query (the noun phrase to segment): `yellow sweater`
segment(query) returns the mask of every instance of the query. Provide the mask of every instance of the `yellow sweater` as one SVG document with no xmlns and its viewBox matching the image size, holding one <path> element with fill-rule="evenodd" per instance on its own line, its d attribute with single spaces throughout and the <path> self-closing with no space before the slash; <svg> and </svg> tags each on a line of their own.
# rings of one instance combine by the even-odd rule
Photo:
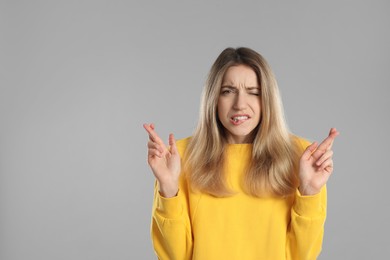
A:
<svg viewBox="0 0 390 260">
<path fill-rule="evenodd" d="M 245 194 L 239 184 L 245 169 L 250 159 L 252 144 L 232 144 L 227 146 L 227 174 L 228 182 L 238 194 L 225 198 L 218 198 L 191 190 L 183 174 L 180 180 L 179 191 L 176 197 L 170 198 L 163 198 L 155 188 L 152 218 L 151 234 L 155 251 L 159 259 L 164 260 L 256 260 L 278 260 L 284 259 L 311 260 L 316 259 L 321 250 L 323 231 L 326 214 L 326 188 L 324 187 L 320 193 L 314 196 L 300 196 L 298 189 L 294 195 L 287 198 L 257 198 Z M 183 156 L 189 139 L 178 140 L 177 145 L 180 155 Z M 309 143 L 302 139 L 298 139 L 303 151 Z"/>
</svg>

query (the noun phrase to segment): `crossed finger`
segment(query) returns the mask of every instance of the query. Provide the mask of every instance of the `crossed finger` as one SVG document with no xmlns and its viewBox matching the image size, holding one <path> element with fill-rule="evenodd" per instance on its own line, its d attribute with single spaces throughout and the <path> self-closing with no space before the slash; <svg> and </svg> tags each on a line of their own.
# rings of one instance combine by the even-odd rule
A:
<svg viewBox="0 0 390 260">
<path fill-rule="evenodd" d="M 325 162 L 327 160 L 331 159 L 333 155 L 333 151 L 331 150 L 326 151 L 316 162 L 316 165 L 319 166 Z"/>
<path fill-rule="evenodd" d="M 317 151 L 318 150 L 323 152 L 331 150 L 333 143 L 337 135 L 338 137 L 339 133 L 335 128 L 331 128 L 329 133 L 328 137 L 323 140 L 321 144 L 317 147 Z"/>
<path fill-rule="evenodd" d="M 149 136 L 148 148 L 150 149 L 151 148 L 161 152 L 162 153 L 167 149 L 164 143 L 160 137 L 158 135 L 154 129 L 154 124 L 145 124 L 143 125 Z"/>
<path fill-rule="evenodd" d="M 145 129 L 148 133 L 149 135 L 149 139 L 153 142 L 155 142 L 161 145 L 162 144 L 164 144 L 160 137 L 158 135 L 155 131 L 154 128 L 154 124 L 149 124 L 151 125 L 145 124 L 143 125 Z"/>
</svg>

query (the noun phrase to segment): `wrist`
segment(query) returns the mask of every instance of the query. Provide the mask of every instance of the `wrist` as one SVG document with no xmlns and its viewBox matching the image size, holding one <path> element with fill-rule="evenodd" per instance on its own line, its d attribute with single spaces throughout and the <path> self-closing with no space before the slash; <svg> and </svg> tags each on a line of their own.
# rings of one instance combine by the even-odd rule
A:
<svg viewBox="0 0 390 260">
<path fill-rule="evenodd" d="M 171 184 L 163 183 L 159 183 L 159 191 L 160 195 L 166 198 L 169 198 L 174 197 L 177 195 L 178 191 L 178 184 L 176 183 L 169 183 Z"/>
<path fill-rule="evenodd" d="M 302 185 L 298 187 L 299 193 L 303 196 L 312 196 L 317 194 L 321 191 L 319 190 L 317 190 L 312 188 L 305 185 Z"/>
</svg>

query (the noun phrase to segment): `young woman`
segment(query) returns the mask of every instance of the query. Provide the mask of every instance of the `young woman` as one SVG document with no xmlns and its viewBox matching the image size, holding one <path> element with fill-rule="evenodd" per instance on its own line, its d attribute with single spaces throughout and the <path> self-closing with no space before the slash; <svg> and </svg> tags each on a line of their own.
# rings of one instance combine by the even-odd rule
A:
<svg viewBox="0 0 390 260">
<path fill-rule="evenodd" d="M 154 124 L 145 124 L 144 127 L 149 134 L 148 151 L 148 162 L 156 178 L 151 231 L 154 248 L 159 259 L 179 260 L 188 259 L 205 260 L 234 259 L 244 260 L 265 259 L 316 259 L 321 250 L 326 212 L 326 183 L 333 170 L 332 144 L 339 131 L 332 128 L 327 138 L 320 144 L 312 143 L 291 134 L 288 130 L 284 119 L 281 101 L 276 81 L 270 68 L 263 56 L 248 48 L 227 48 L 219 56 L 212 67 L 203 93 L 199 121 L 193 136 L 176 142 L 173 135 L 169 135 L 169 146 L 166 146 L 156 132 Z"/>
</svg>

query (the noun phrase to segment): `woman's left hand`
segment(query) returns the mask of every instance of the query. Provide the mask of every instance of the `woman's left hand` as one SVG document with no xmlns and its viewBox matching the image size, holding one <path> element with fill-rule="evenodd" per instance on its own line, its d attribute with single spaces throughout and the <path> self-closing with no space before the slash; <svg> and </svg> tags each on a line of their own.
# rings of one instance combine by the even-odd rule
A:
<svg viewBox="0 0 390 260">
<path fill-rule="evenodd" d="M 300 161 L 299 173 L 300 183 L 299 190 L 301 194 L 305 196 L 314 195 L 320 192 L 321 188 L 326 184 L 330 176 L 333 171 L 333 151 L 331 150 L 334 139 L 340 134 L 335 128 L 331 128 L 328 137 L 319 145 L 315 142 L 308 146 L 302 155 Z"/>
</svg>

